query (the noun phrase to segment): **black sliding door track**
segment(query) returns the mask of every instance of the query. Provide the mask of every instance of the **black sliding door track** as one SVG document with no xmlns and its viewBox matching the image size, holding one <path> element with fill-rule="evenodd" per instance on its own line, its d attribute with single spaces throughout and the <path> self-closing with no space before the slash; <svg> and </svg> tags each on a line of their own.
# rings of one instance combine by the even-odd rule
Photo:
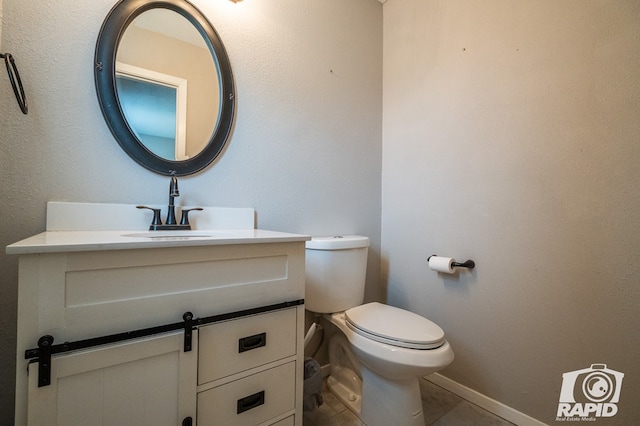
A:
<svg viewBox="0 0 640 426">
<path fill-rule="evenodd" d="M 50 378 L 51 356 L 57 354 L 111 344 L 160 334 L 183 329 L 185 334 L 184 345 L 184 352 L 190 351 L 192 346 L 192 330 L 200 326 L 263 313 L 298 306 L 304 304 L 304 299 L 285 302 L 201 318 L 194 318 L 191 312 L 184 313 L 182 322 L 180 322 L 93 338 L 86 339 L 73 342 L 65 342 L 57 345 L 53 344 L 54 338 L 49 335 L 42 336 L 38 341 L 38 348 L 26 349 L 25 354 L 25 359 L 31 359 L 31 362 L 39 362 L 39 372 L 38 387 L 50 385 Z"/>
</svg>

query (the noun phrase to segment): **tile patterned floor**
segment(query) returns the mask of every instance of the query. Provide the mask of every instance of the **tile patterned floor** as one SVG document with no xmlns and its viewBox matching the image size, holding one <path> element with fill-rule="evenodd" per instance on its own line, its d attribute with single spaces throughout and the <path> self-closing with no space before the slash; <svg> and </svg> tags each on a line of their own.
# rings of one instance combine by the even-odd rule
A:
<svg viewBox="0 0 640 426">
<path fill-rule="evenodd" d="M 422 379 L 420 383 L 423 407 L 425 415 L 425 426 L 509 426 L 513 424 L 469 402 L 446 390 L 426 380 Z M 323 391 L 324 404 L 311 412 L 305 412 L 303 422 L 304 426 L 365 426 L 354 414 L 343 405 L 325 387 Z"/>
</svg>

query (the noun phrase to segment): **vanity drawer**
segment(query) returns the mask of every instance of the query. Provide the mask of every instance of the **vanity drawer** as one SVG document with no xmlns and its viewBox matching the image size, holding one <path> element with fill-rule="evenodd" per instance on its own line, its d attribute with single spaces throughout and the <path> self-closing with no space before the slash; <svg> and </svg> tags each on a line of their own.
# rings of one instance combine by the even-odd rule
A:
<svg viewBox="0 0 640 426">
<path fill-rule="evenodd" d="M 251 316 L 210 325 L 199 328 L 198 384 L 202 384 L 296 354 L 296 308 L 290 308 L 278 311 Z"/>
<path fill-rule="evenodd" d="M 295 418 L 293 415 L 272 424 L 271 426 L 294 426 L 295 424 Z"/>
<path fill-rule="evenodd" d="M 295 405 L 295 362 L 290 362 L 281 366 L 273 368 L 215 388 L 199 393 L 197 401 L 197 416 L 199 424 L 208 425 L 243 426 L 259 424 L 294 409 Z"/>
</svg>

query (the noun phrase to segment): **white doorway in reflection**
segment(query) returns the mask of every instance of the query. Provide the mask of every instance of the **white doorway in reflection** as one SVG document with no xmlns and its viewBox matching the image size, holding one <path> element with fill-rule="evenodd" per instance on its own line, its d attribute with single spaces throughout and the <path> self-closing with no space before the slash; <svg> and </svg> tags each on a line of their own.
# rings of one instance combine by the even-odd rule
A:
<svg viewBox="0 0 640 426">
<path fill-rule="evenodd" d="M 147 149 L 156 155 L 165 159 L 178 161 L 188 159 L 186 152 L 187 83 L 186 79 L 161 73 L 117 61 L 116 68 L 116 85 L 121 108 L 124 116 L 132 131 Z"/>
</svg>

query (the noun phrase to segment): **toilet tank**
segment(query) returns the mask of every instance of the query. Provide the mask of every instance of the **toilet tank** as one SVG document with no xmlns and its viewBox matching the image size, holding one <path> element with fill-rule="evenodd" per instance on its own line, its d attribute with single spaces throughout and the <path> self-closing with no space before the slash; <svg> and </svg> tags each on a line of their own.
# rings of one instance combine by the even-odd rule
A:
<svg viewBox="0 0 640 426">
<path fill-rule="evenodd" d="M 319 313 L 331 313 L 340 312 L 363 303 L 369 241 L 367 237 L 351 235 L 352 236 L 315 237 L 306 242 L 306 271 L 305 306 L 307 310 Z"/>
</svg>

